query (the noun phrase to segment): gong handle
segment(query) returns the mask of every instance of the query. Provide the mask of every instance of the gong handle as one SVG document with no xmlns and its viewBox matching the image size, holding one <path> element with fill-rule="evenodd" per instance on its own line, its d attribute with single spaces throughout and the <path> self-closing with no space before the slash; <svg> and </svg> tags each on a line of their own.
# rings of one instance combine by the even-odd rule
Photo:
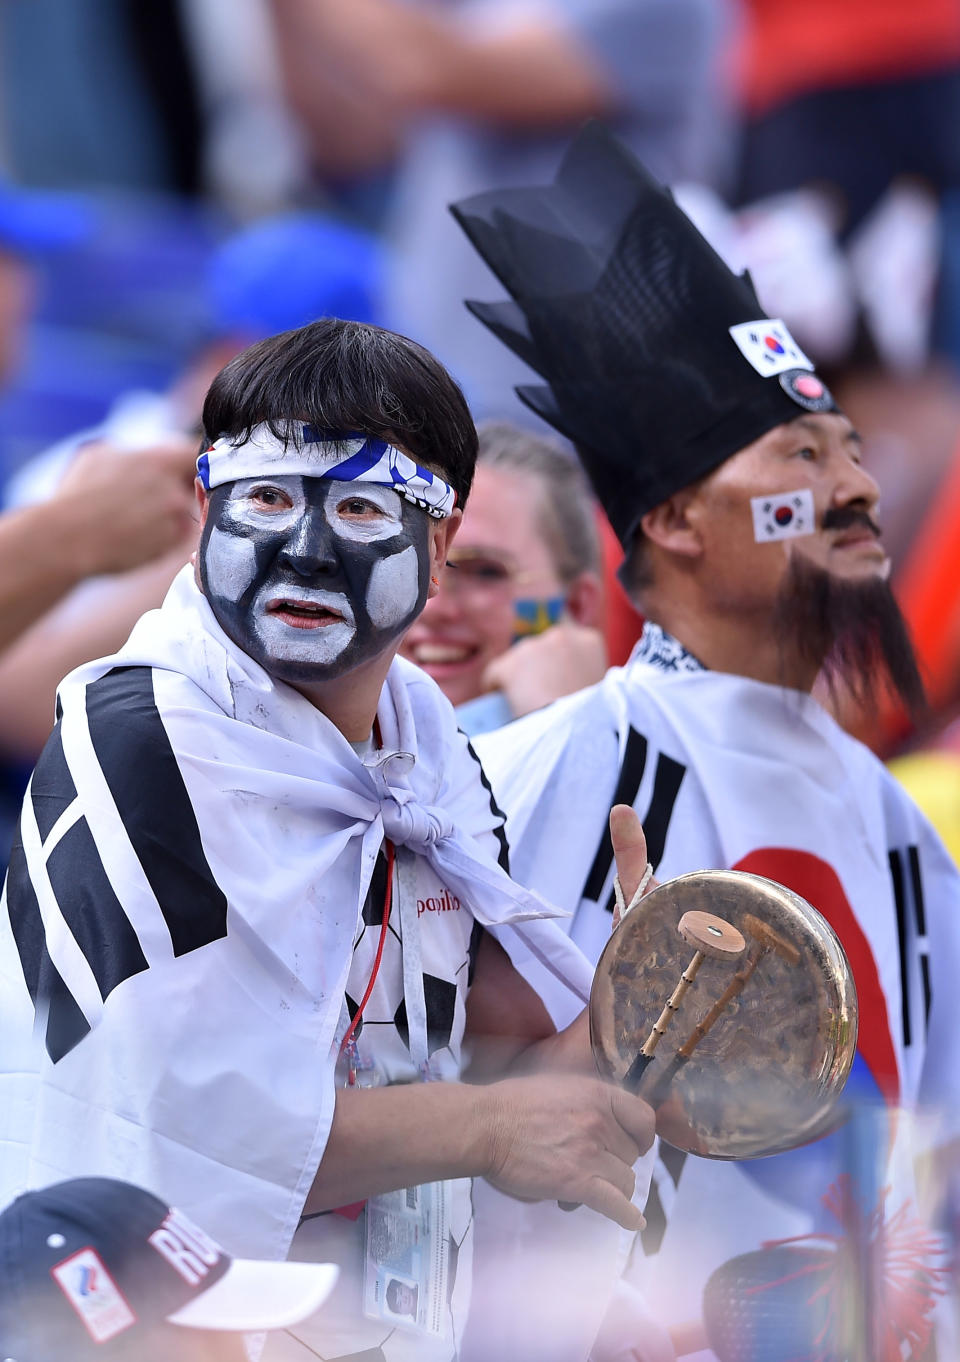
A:
<svg viewBox="0 0 960 1362">
<path fill-rule="evenodd" d="M 667 1001 L 658 1019 L 654 1024 L 641 1049 L 640 1053 L 648 1058 L 652 1058 L 657 1046 L 693 982 L 706 956 L 703 951 L 698 950 L 694 955 L 681 975 L 677 985 Z"/>
<path fill-rule="evenodd" d="M 682 1002 L 706 956 L 703 952 L 697 951 L 682 974 L 681 978 L 624 1077 L 623 1084 L 628 1090 L 636 1092 L 646 1070 L 653 1059 L 657 1046 Z"/>
<path fill-rule="evenodd" d="M 637 1093 L 644 1074 L 653 1060 L 653 1054 L 641 1050 L 636 1056 L 623 1078 L 622 1085 L 629 1091 Z"/>
<path fill-rule="evenodd" d="M 646 1099 L 651 1107 L 655 1110 L 663 1103 L 676 1075 L 686 1062 L 688 1057 L 683 1055 L 678 1051 L 672 1057 L 652 1086 L 650 1092 L 646 1095 Z"/>
<path fill-rule="evenodd" d="M 698 1044 L 705 1037 L 732 1000 L 742 992 L 763 957 L 770 948 L 765 945 L 758 945 L 753 949 L 741 968 L 734 976 L 724 991 L 678 1049 L 660 1075 L 648 1097 L 651 1106 L 656 1109 L 664 1100 L 678 1072 L 692 1055 Z"/>
<path fill-rule="evenodd" d="M 734 976 L 726 988 L 679 1048 L 677 1054 L 688 1059 L 697 1046 L 710 1030 L 727 1007 L 743 990 L 755 971 L 767 948 L 762 946 L 754 949 L 743 966 Z"/>
</svg>

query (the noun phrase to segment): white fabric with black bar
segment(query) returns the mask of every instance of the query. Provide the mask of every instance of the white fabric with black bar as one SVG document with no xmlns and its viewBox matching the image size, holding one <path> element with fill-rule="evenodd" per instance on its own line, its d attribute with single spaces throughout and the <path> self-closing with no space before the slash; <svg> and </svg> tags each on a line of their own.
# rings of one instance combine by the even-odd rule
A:
<svg viewBox="0 0 960 1362">
<path fill-rule="evenodd" d="M 399 659 L 392 665 L 377 711 L 385 760 L 364 761 L 333 726 L 295 690 L 273 680 L 225 637 L 185 567 L 160 610 L 145 615 L 120 653 L 75 671 L 60 687 L 60 719 L 28 788 L 0 915 L 0 1195 L 5 1202 L 24 1186 L 93 1173 L 125 1178 L 165 1195 L 241 1256 L 285 1257 L 324 1148 L 333 1108 L 335 1053 L 346 1015 L 342 1001 L 371 879 L 386 832 L 427 866 L 480 924 L 520 924 L 502 932 L 502 941 L 582 1007 L 591 972 L 541 899 L 513 884 L 498 862 L 503 822 L 447 700 L 422 672 Z"/>
<path fill-rule="evenodd" d="M 890 1177 L 911 1195 L 909 1120 L 893 1121 L 895 1111 L 920 1108 L 931 1117 L 925 1134 L 946 1140 L 960 1132 L 960 993 L 960 875 L 932 827 L 873 753 L 843 732 L 815 700 L 799 692 L 705 669 L 657 626 L 647 628 L 628 666 L 611 670 L 601 684 L 477 741 L 477 749 L 506 817 L 513 874 L 573 914 L 564 924 L 588 957 L 596 961 L 610 934 L 614 867 L 606 821 L 612 803 L 633 805 L 646 829 L 649 859 L 659 880 L 710 867 L 742 869 L 784 883 L 817 907 L 834 927 L 850 958 L 860 999 L 859 1050 L 849 1088 L 884 1115 L 883 1147 L 899 1131 Z M 704 1282 L 719 1262 L 774 1238 L 834 1229 L 819 1201 L 844 1160 L 838 1138 L 744 1167 L 680 1156 L 664 1147 L 646 1203 L 648 1226 L 630 1267 L 666 1322 L 698 1318 Z"/>
</svg>

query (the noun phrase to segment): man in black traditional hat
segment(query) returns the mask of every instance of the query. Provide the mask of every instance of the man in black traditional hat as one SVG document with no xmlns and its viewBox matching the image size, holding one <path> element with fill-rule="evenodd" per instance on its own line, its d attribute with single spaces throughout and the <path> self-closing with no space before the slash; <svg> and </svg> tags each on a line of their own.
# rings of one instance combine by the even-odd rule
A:
<svg viewBox="0 0 960 1362">
<path fill-rule="evenodd" d="M 731 273 L 654 179 L 603 128 L 591 124 L 576 139 L 553 186 L 484 194 L 455 206 L 455 215 L 513 299 L 470 309 L 546 381 L 518 391 L 527 404 L 574 443 L 626 552 L 622 578 L 648 622 L 631 660 L 597 686 L 481 740 L 482 758 L 507 815 L 514 874 L 572 912 L 571 935 L 594 960 L 610 935 L 614 867 L 605 822 L 611 803 L 632 803 L 644 822 L 651 862 L 660 880 L 707 866 L 743 869 L 784 883 L 815 905 L 838 933 L 853 966 L 860 1001 L 860 1044 L 849 1089 L 885 1113 L 878 1144 L 886 1145 L 895 1108 L 924 1106 L 937 1112 L 941 1140 L 954 1136 L 960 1115 L 956 996 L 960 948 L 960 877 L 930 825 L 870 752 L 843 732 L 810 694 L 819 672 L 867 700 L 888 685 L 916 708 L 923 689 L 891 588 L 877 520 L 878 487 L 861 462 L 859 437 L 781 321 L 765 316 L 748 279 Z M 703 1283 L 717 1263 L 772 1238 L 829 1227 L 816 1210 L 839 1166 L 836 1148 L 826 1142 L 748 1167 L 691 1160 L 664 1145 L 653 1173 L 643 1250 L 660 1258 L 639 1275 L 655 1284 L 658 1309 L 669 1324 L 698 1316 Z"/>
</svg>

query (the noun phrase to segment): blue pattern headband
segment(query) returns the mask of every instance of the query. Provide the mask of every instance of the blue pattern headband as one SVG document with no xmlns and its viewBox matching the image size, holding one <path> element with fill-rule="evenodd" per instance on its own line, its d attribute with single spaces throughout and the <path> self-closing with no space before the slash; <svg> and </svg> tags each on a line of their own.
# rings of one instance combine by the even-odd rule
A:
<svg viewBox="0 0 960 1362">
<path fill-rule="evenodd" d="M 230 437 L 221 437 L 197 459 L 197 472 L 205 489 L 209 490 L 228 482 L 271 474 L 308 476 L 343 481 L 371 482 L 389 487 L 436 519 L 448 518 L 455 506 L 456 493 L 445 481 L 384 440 L 362 434 L 327 431 L 290 422 L 287 438 L 278 438 L 266 423 L 254 427 L 248 440 L 236 445 Z"/>
</svg>

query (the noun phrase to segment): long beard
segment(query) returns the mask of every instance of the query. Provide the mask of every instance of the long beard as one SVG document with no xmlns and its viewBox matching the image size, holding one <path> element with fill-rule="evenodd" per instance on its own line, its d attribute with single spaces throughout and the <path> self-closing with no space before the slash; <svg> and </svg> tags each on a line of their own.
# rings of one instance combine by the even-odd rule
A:
<svg viewBox="0 0 960 1362">
<path fill-rule="evenodd" d="M 876 713 L 884 696 L 896 695 L 914 719 L 926 709 L 925 691 L 907 625 L 887 580 L 877 578 L 862 582 L 848 582 L 807 561 L 801 554 L 794 554 L 775 607 L 774 627 L 785 663 L 789 657 L 819 669 L 835 699 L 841 691 L 850 694 L 867 713 Z"/>
</svg>

